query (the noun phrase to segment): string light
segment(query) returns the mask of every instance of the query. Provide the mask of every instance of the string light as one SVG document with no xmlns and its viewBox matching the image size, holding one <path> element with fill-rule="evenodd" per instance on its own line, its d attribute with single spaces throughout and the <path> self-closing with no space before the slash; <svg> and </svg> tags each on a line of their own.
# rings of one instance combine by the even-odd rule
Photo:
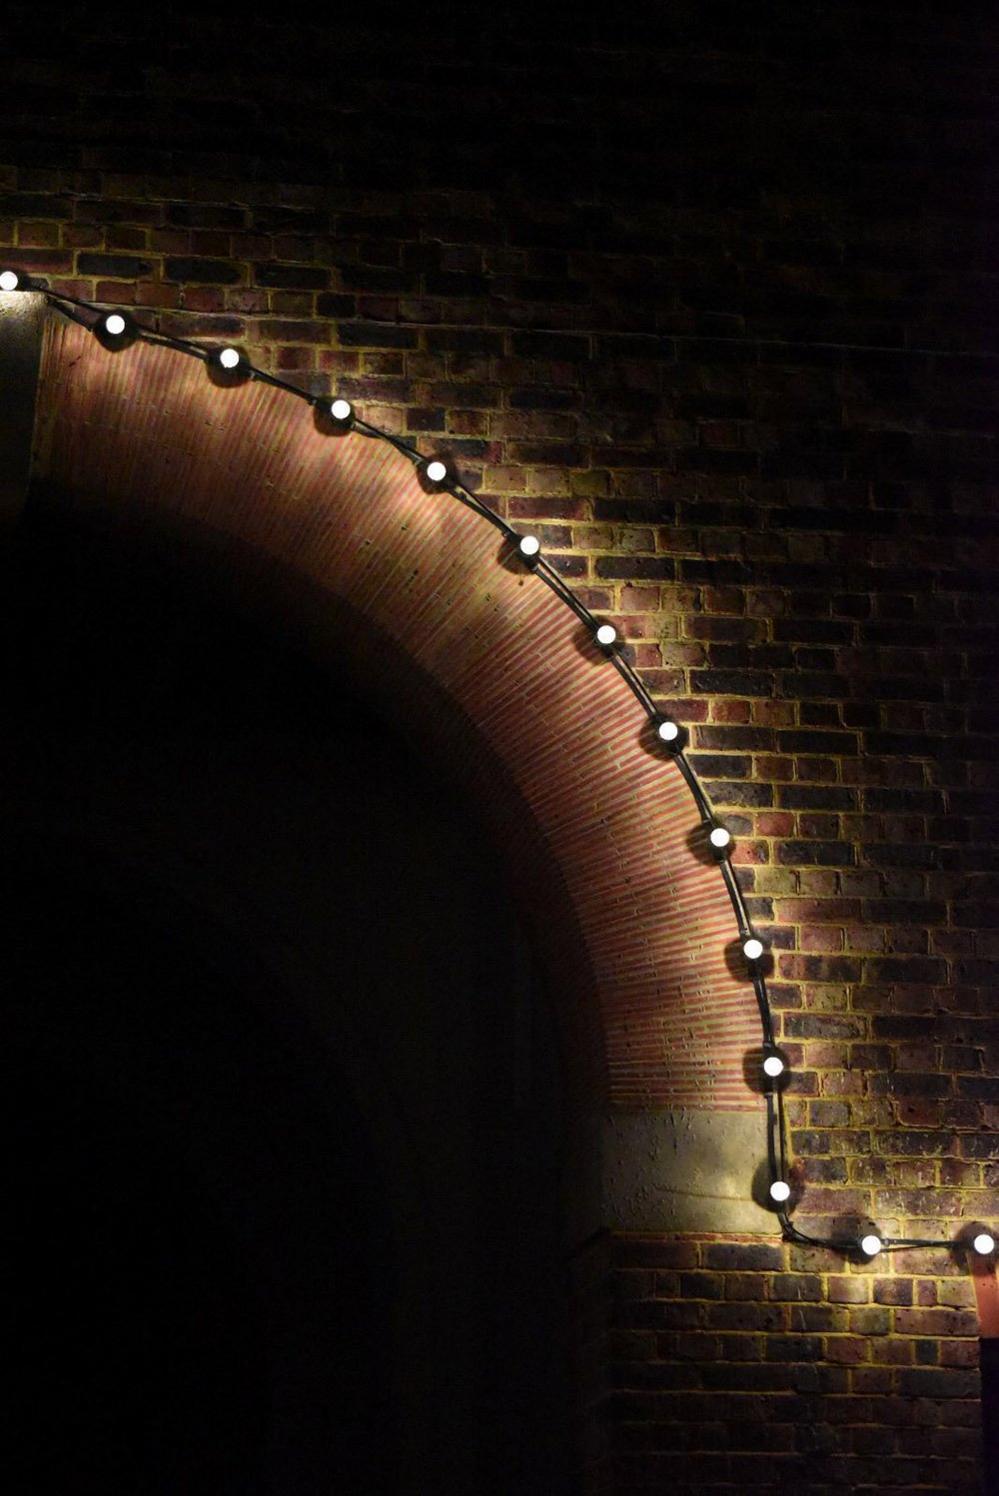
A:
<svg viewBox="0 0 999 1496">
<path fill-rule="evenodd" d="M 7 292 L 12 292 L 24 288 L 24 280 L 19 272 L 9 269 L 0 270 L 0 290 Z"/>
<path fill-rule="evenodd" d="M 683 754 L 686 734 L 680 725 L 656 711 L 651 698 L 625 657 L 619 656 L 617 661 L 628 684 L 650 716 L 659 741 L 670 747 L 702 812 L 710 818 L 710 809 Z M 151 334 L 156 340 L 231 373 L 236 370 L 278 387 L 314 405 L 319 403 L 304 391 L 278 377 L 254 369 L 236 347 L 207 350 L 183 338 Z M 67 295 L 46 292 L 48 302 L 80 322 L 76 307 L 98 315 L 95 324 L 87 324 L 116 342 L 126 335 L 142 338 L 151 336 L 138 328 L 129 314 L 121 311 L 102 312 L 89 303 Z M 782 1215 L 785 1239 L 842 1250 L 844 1246 L 858 1248 L 869 1259 L 892 1247 L 940 1247 L 939 1241 L 884 1238 L 872 1230 L 853 1243 L 810 1237 L 799 1231 Z M 772 1018 L 762 974 L 754 969 L 754 980 L 764 1029 L 763 1076 L 771 1083 L 789 1074 L 786 1058 L 777 1048 L 772 1038 Z M 764 955 L 764 943 L 747 930 L 748 919 L 740 890 L 726 858 L 722 859 L 726 883 L 743 935 L 742 952 L 753 965 Z M 391 443 L 419 465 L 430 483 L 440 487 L 449 477 L 448 465 L 440 458 L 425 459 L 403 440 L 365 422 L 365 432 Z M 778 1124 L 776 1146 L 770 1157 L 778 1156 L 783 1167 L 784 1150 L 781 1087 L 767 1089 L 768 1128 Z M 580 616 L 586 616 L 567 586 L 548 568 L 539 568 L 534 572 Z M 328 415 L 339 425 L 352 426 L 356 415 L 350 402 L 339 397 L 328 402 Z M 0 272 L 0 291 L 26 289 L 31 283 L 23 272 L 7 268 Z M 710 821 L 709 841 L 715 850 L 723 853 L 733 842 L 728 828 Z M 980 1230 L 970 1243 L 977 1256 L 989 1256 L 996 1251 L 996 1238 L 988 1231 Z M 780 1206 L 791 1197 L 791 1186 L 778 1173 L 769 1186 L 770 1199 Z M 595 627 L 596 641 L 607 650 L 619 639 L 614 625 L 604 622 Z M 529 533 L 518 538 L 520 554 L 530 561 L 540 554 L 540 541 Z M 474 501 L 476 511 L 510 536 L 510 528 L 479 500 Z"/>
<path fill-rule="evenodd" d="M 136 328 L 133 319 L 125 313 L 115 310 L 106 313 L 98 320 L 95 331 L 116 343 L 135 336 Z"/>
</svg>

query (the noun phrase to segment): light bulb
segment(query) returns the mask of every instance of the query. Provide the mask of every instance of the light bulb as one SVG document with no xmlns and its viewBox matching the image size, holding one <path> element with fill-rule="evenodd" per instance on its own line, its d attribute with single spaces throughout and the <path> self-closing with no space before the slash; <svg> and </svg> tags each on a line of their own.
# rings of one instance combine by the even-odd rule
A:
<svg viewBox="0 0 999 1496">
<path fill-rule="evenodd" d="M 603 646 L 607 647 L 613 644 L 617 637 L 617 632 L 615 627 L 607 622 L 599 626 L 596 631 L 596 638 L 598 643 Z"/>
<path fill-rule="evenodd" d="M 434 483 L 440 483 L 444 481 L 447 476 L 447 468 L 445 463 L 439 459 L 435 459 L 427 464 L 426 469 L 426 475 L 429 480 Z"/>
<path fill-rule="evenodd" d="M 332 401 L 330 407 L 330 414 L 335 421 L 343 423 L 349 421 L 353 414 L 353 409 L 349 401 L 339 398 Z"/>
<path fill-rule="evenodd" d="M 759 959 L 764 954 L 764 947 L 762 942 L 756 937 L 749 937 L 743 943 L 742 949 L 747 960 L 754 961 Z"/>
<path fill-rule="evenodd" d="M 225 347 L 219 352 L 218 359 L 220 366 L 227 370 L 233 370 L 240 364 L 240 353 L 235 347 Z"/>
<path fill-rule="evenodd" d="M 883 1244 L 882 1240 L 876 1233 L 868 1233 L 860 1240 L 860 1247 L 863 1253 L 869 1257 L 873 1257 L 882 1251 Z"/>
<path fill-rule="evenodd" d="M 7 292 L 16 291 L 21 284 L 21 278 L 18 272 L 8 269 L 0 271 L 0 290 Z"/>
<path fill-rule="evenodd" d="M 791 1192 L 790 1186 L 786 1181 L 778 1179 L 771 1183 L 769 1191 L 771 1197 L 775 1202 L 780 1203 L 787 1201 L 790 1196 Z"/>
<path fill-rule="evenodd" d="M 529 558 L 537 556 L 540 550 L 540 541 L 536 536 L 528 534 L 522 537 L 519 543 L 519 550 L 524 556 Z"/>
<path fill-rule="evenodd" d="M 92 329 L 96 336 L 109 339 L 121 346 L 127 344 L 136 334 L 135 324 L 130 314 L 123 311 L 110 311 L 102 313 Z"/>
<path fill-rule="evenodd" d="M 974 1238 L 972 1244 L 975 1252 L 980 1255 L 985 1256 L 989 1255 L 995 1251 L 996 1244 L 995 1240 L 989 1232 L 980 1232 Z"/>
<path fill-rule="evenodd" d="M 720 850 L 726 848 L 731 842 L 731 834 L 724 826 L 713 826 L 709 834 L 709 840 L 712 846 Z"/>
<path fill-rule="evenodd" d="M 680 732 L 679 725 L 670 720 L 664 720 L 658 724 L 657 731 L 658 736 L 663 742 L 672 743 L 678 739 Z"/>
<path fill-rule="evenodd" d="M 775 1078 L 784 1073 L 785 1068 L 785 1064 L 781 1056 L 775 1053 L 770 1053 L 764 1057 L 762 1068 L 765 1074 L 771 1078 Z"/>
</svg>

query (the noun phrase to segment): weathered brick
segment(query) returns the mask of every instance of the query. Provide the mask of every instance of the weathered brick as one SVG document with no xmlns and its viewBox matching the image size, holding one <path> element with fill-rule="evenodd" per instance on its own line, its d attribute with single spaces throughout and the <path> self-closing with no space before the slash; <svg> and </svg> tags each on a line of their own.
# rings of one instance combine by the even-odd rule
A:
<svg viewBox="0 0 999 1496">
<path fill-rule="evenodd" d="M 915 1212 L 951 1237 L 960 1219 L 993 1216 L 999 1037 L 989 1006 L 999 963 L 996 837 L 994 523 L 986 492 L 997 388 L 988 215 L 973 180 L 989 54 L 966 16 L 910 7 L 903 26 L 869 27 L 856 47 L 853 11 L 805 4 L 723 28 L 720 45 L 673 6 L 640 27 L 623 15 L 574 35 L 518 41 L 501 20 L 436 56 L 450 86 L 385 92 L 393 22 L 342 69 L 379 129 L 342 130 L 343 89 L 314 98 L 265 36 L 276 107 L 253 92 L 263 33 L 199 12 L 198 47 L 211 64 L 211 120 L 202 121 L 197 84 L 153 67 L 150 130 L 119 127 L 136 102 L 103 93 L 100 71 L 42 38 L 19 78 L 17 17 L 6 32 L 16 120 L 0 175 L 3 258 L 71 294 L 142 306 L 182 335 L 249 338 L 262 367 L 329 381 L 403 431 L 452 433 L 504 517 L 540 525 L 554 568 L 625 626 L 639 673 L 694 728 L 690 761 L 738 833 L 735 867 L 778 963 L 771 1000 L 795 1069 L 785 1098 L 792 1141 L 830 1232 L 839 1200 Z M 641 1240 L 621 1246 L 620 1305 L 651 1323 L 613 1331 L 608 1412 L 620 1441 L 593 1478 L 593 1489 L 879 1489 L 887 1467 L 896 1489 L 974 1489 L 978 1446 L 972 1286 L 946 1248 L 849 1269 L 836 1254 L 795 1252 L 769 1242 Z M 682 1069 L 683 1046 L 660 1036 L 636 1093 L 666 1100 Z M 487 75 L 492 134 L 461 114 L 461 67 Z M 308 49 L 285 48 L 327 78 L 335 41 L 311 28 Z M 152 15 L 135 19 L 129 57 L 164 58 Z M 108 140 L 69 128 L 84 96 L 103 107 Z M 693 986 L 664 990 L 664 1022 L 697 1009 Z M 511 198 L 494 155 L 527 138 Z M 745 1101 L 741 1069 L 724 1048 L 716 1068 Z M 826 69 L 817 92 L 800 86 L 816 56 Z M 240 129 L 269 107 L 277 123 L 266 133 Z M 877 110 L 856 108 L 877 75 Z M 609 948 L 608 964 L 646 959 Z M 667 59 L 668 88 L 648 71 Z"/>
<path fill-rule="evenodd" d="M 596 559 L 596 576 L 610 579 L 640 579 L 671 580 L 675 573 L 675 564 L 670 558 L 643 556 L 603 556 Z"/>
<path fill-rule="evenodd" d="M 325 291 L 329 283 L 329 273 L 325 268 L 302 265 L 292 265 L 264 262 L 253 265 L 253 278 L 256 284 L 265 287 L 290 288 Z"/>
<path fill-rule="evenodd" d="M 231 260 L 177 256 L 165 258 L 163 273 L 167 279 L 191 284 L 234 285 L 243 281 L 243 274 L 239 266 Z"/>
<path fill-rule="evenodd" d="M 80 275 L 105 276 L 134 280 L 151 274 L 153 267 L 151 261 L 136 256 L 81 252 L 77 257 L 77 270 Z"/>
<path fill-rule="evenodd" d="M 696 670 L 691 673 L 691 684 L 695 691 L 717 694 L 730 694 L 750 696 L 770 696 L 774 693 L 772 677 L 765 673 L 746 670 Z"/>
<path fill-rule="evenodd" d="M 936 1399 L 973 1397 L 977 1391 L 977 1378 L 974 1372 L 968 1370 L 950 1369 L 934 1370 L 921 1368 L 900 1371 L 899 1376 L 899 1390 L 905 1396 Z"/>
<path fill-rule="evenodd" d="M 857 803 L 856 792 L 848 788 L 828 787 L 809 785 L 788 785 L 779 787 L 777 804 L 791 809 L 824 810 L 849 810 L 854 808 Z"/>
<path fill-rule="evenodd" d="M 854 848 L 847 842 L 814 840 L 800 841 L 780 842 L 777 847 L 777 859 L 780 863 L 799 866 L 813 864 L 829 866 L 852 866 L 856 859 Z"/>
<path fill-rule="evenodd" d="M 829 732 L 810 730 L 784 730 L 777 733 L 778 750 L 783 753 L 829 754 L 837 757 L 850 756 L 859 752 L 856 734 L 841 732 Z"/>
<path fill-rule="evenodd" d="M 768 1272 L 779 1271 L 783 1265 L 783 1251 L 778 1246 L 735 1243 L 723 1244 L 710 1243 L 704 1248 L 706 1266 L 713 1271 Z"/>
</svg>

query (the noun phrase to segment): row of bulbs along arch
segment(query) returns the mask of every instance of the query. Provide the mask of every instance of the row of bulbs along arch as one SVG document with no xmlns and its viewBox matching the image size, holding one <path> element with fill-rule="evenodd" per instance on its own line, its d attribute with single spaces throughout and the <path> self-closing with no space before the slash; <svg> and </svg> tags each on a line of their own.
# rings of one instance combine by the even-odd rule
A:
<svg viewBox="0 0 999 1496">
<path fill-rule="evenodd" d="M 278 387 L 314 406 L 339 432 L 353 431 L 388 442 L 412 460 L 429 488 L 450 493 L 500 530 L 518 551 L 525 564 L 546 583 L 590 630 L 596 643 L 616 666 L 646 711 L 656 744 L 667 751 L 677 764 L 697 804 L 710 847 L 720 863 L 737 919 L 741 949 L 754 984 L 763 1028 L 763 1042 L 759 1055 L 760 1082 L 767 1108 L 768 1198 L 780 1221 L 786 1239 L 809 1245 L 823 1246 L 867 1262 L 883 1252 L 906 1248 L 956 1248 L 984 1258 L 995 1257 L 997 1242 L 990 1229 L 967 1227 L 955 1242 L 885 1236 L 868 1223 L 854 1224 L 842 1236 L 821 1238 L 797 1230 L 787 1210 L 793 1191 L 787 1178 L 783 1092 L 791 1076 L 787 1058 L 776 1042 L 762 967 L 767 949 L 751 927 L 742 893 L 730 865 L 731 832 L 715 818 L 685 754 L 686 734 L 682 726 L 658 709 L 622 650 L 616 625 L 593 616 L 543 557 L 538 536 L 517 531 L 466 488 L 443 457 L 426 458 L 400 438 L 363 420 L 346 398 L 319 398 L 252 365 L 242 350 L 234 346 L 208 348 L 143 327 L 126 311 L 106 310 L 78 298 L 44 291 L 49 303 L 93 331 L 109 349 L 121 348 L 137 340 L 165 345 L 200 359 L 233 384 L 247 378 Z M 0 272 L 0 292 L 38 289 L 23 272 L 6 268 Z"/>
</svg>

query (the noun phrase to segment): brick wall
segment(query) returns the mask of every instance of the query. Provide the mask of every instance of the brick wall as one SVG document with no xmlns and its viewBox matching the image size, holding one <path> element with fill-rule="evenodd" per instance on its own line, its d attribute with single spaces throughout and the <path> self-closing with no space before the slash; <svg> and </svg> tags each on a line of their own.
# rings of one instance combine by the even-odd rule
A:
<svg viewBox="0 0 999 1496">
<path fill-rule="evenodd" d="M 613 1386 L 610 1407 L 616 1489 L 734 1489 L 757 1485 L 782 1490 L 976 1490 L 975 1470 L 980 1446 L 980 1414 L 977 1399 L 977 1323 L 972 1286 L 958 1265 L 915 1252 L 855 1267 L 823 1250 L 746 1241 L 633 1239 L 618 1241 L 610 1340 Z"/>
<path fill-rule="evenodd" d="M 996 391 L 994 221 L 987 193 L 989 56 L 983 8 L 805 3 L 714 18 L 710 6 L 677 4 L 655 28 L 634 18 L 577 20 L 569 34 L 540 17 L 451 17 L 423 6 L 410 20 L 346 19 L 227 23 L 176 5 L 167 24 L 96 24 L 67 48 L 62 11 L 17 6 L 4 45 L 23 60 L 3 97 L 2 256 L 62 292 L 136 307 L 166 332 L 241 340 L 264 368 L 358 401 L 373 421 L 454 456 L 469 484 L 509 518 L 533 522 L 551 559 L 591 606 L 620 620 L 647 685 L 691 730 L 691 759 L 738 840 L 735 861 L 756 922 L 774 951 L 770 990 L 795 1071 L 789 1110 L 801 1222 L 823 1230 L 855 1211 L 891 1230 L 952 1237 L 966 1219 L 998 1220 L 999 1027 L 992 997 L 999 960 L 994 658 L 996 519 L 989 503 Z M 977 1329 L 967 1269 L 945 1249 L 860 1266 L 776 1243 L 631 1238 L 615 1243 L 607 1361 L 609 1449 L 594 1443 L 593 1489 L 767 1485 L 789 1470 L 802 1488 L 976 1489 Z"/>
</svg>

